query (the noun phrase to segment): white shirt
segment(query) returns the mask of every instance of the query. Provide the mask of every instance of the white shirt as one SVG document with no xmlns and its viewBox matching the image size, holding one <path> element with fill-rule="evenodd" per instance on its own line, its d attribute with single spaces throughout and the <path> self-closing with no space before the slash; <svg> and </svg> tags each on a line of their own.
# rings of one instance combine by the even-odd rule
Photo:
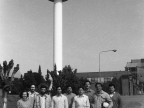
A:
<svg viewBox="0 0 144 108">
<path fill-rule="evenodd" d="M 87 96 L 83 94 L 84 95 L 80 96 L 79 95 L 74 97 L 73 104 L 72 103 L 72 108 L 90 108 L 90 105 L 88 96 Z"/>
<path fill-rule="evenodd" d="M 45 101 L 45 96 L 41 96 L 40 98 L 41 102 L 40 100 L 41 108 L 45 108 L 45 104 L 46 106 Z"/>
<path fill-rule="evenodd" d="M 28 94 L 29 92 L 29 97 L 33 97 L 37 95 L 38 94 L 40 93 L 36 92 L 33 92 L 33 93 L 29 91 Z"/>
<path fill-rule="evenodd" d="M 33 92 L 33 93 L 29 91 L 28 94 L 29 92 L 29 97 L 31 100 L 31 104 L 34 106 L 36 95 L 38 95 L 38 92 Z"/>
<path fill-rule="evenodd" d="M 52 101 L 52 108 L 68 108 L 68 102 L 67 97 L 61 94 L 60 96 L 56 95 L 57 96 L 53 96 Z"/>
</svg>

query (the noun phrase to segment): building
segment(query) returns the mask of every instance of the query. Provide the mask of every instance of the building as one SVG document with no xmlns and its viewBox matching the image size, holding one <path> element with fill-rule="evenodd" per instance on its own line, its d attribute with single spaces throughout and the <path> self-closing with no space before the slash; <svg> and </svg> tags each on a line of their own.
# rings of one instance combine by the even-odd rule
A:
<svg viewBox="0 0 144 108">
<path fill-rule="evenodd" d="M 126 65 L 125 70 L 130 72 L 130 75 L 131 79 L 130 84 L 132 89 L 131 92 L 134 92 L 130 94 L 138 94 L 139 92 L 139 94 L 143 93 L 144 89 L 144 59 L 132 59 L 130 63 L 129 61 Z"/>
<path fill-rule="evenodd" d="M 123 75 L 129 75 L 129 72 L 127 71 L 108 71 L 104 72 L 89 72 L 77 73 L 77 76 L 80 77 L 86 78 L 93 83 L 100 82 L 104 83 L 105 82 L 112 81 L 112 80 L 114 77 L 118 79 Z"/>
<path fill-rule="evenodd" d="M 115 78 L 118 79 L 120 83 L 119 85 L 119 89 L 118 91 L 123 95 L 130 95 L 129 82 L 129 77 L 127 77 L 131 74 L 130 73 L 129 71 L 108 71 L 104 72 L 91 72 L 77 73 L 77 75 L 79 78 L 84 77 L 82 78 L 87 78 L 90 82 L 91 80 L 92 85 L 91 83 L 91 88 L 95 90 L 95 83 L 98 82 L 105 83 L 105 84 L 112 81 L 114 77 Z"/>
<path fill-rule="evenodd" d="M 124 95 L 130 95 L 143 94 L 144 88 L 144 59 L 132 59 L 131 62 L 127 62 L 126 66 L 125 67 L 125 71 L 115 71 L 99 72 L 89 72 L 77 73 L 77 76 L 80 77 L 86 78 L 90 81 L 92 82 L 92 88 L 94 88 L 94 83 L 98 82 L 105 83 L 111 81 L 112 81 L 113 78 L 116 78 L 120 80 L 121 86 L 121 94 Z"/>
</svg>

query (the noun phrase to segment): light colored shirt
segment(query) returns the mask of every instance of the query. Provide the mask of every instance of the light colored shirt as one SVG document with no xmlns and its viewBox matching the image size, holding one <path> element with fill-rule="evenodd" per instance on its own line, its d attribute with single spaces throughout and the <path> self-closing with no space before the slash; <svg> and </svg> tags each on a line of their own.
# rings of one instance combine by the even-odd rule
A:
<svg viewBox="0 0 144 108">
<path fill-rule="evenodd" d="M 38 94 L 39 94 L 39 93 L 35 91 L 34 93 L 33 91 L 33 93 L 29 91 L 29 93 L 28 91 L 29 97 L 33 97 Z"/>
<path fill-rule="evenodd" d="M 37 92 L 33 92 L 33 93 L 29 91 L 28 93 L 29 95 L 30 100 L 31 98 L 31 104 L 34 106 L 35 101 L 36 97 L 39 93 Z"/>
<path fill-rule="evenodd" d="M 51 108 L 51 96 L 46 94 L 42 96 L 43 95 L 38 94 L 36 97 L 35 101 L 34 108 L 43 108 L 41 107 L 47 108 Z M 43 98 L 42 99 L 42 97 L 43 97 Z M 45 100 L 44 101 L 44 99 L 45 99 Z"/>
<path fill-rule="evenodd" d="M 77 94 L 71 93 L 69 94 L 63 94 L 67 97 L 68 101 L 68 107 L 71 108 L 72 108 L 72 106 L 73 100 L 76 95 Z"/>
<path fill-rule="evenodd" d="M 68 108 L 68 102 L 67 97 L 61 94 L 60 96 L 56 95 L 57 96 L 53 96 L 52 101 L 52 108 Z"/>
<path fill-rule="evenodd" d="M 90 105 L 88 96 L 87 96 L 83 94 L 84 95 L 80 96 L 79 95 L 74 97 L 73 104 L 72 103 L 72 108 L 90 108 Z"/>
<path fill-rule="evenodd" d="M 31 101 L 29 98 L 25 101 L 24 101 L 21 99 L 17 101 L 17 108 L 33 108 L 33 104 L 32 106 Z"/>
<path fill-rule="evenodd" d="M 45 101 L 45 96 L 41 96 L 40 98 L 41 102 L 40 100 L 41 108 L 45 108 L 46 107 L 45 104 L 46 106 Z"/>
<path fill-rule="evenodd" d="M 112 100 L 109 95 L 109 94 L 103 91 L 103 90 L 99 93 L 95 93 L 93 99 L 94 97 L 94 103 L 93 108 L 102 108 L 102 104 L 105 102 L 108 102 L 112 107 L 113 105 L 113 104 Z"/>
</svg>

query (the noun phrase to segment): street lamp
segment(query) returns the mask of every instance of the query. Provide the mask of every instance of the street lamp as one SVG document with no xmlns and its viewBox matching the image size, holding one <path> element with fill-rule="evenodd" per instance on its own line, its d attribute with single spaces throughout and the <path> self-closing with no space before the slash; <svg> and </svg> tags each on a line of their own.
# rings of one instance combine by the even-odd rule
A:
<svg viewBox="0 0 144 108">
<path fill-rule="evenodd" d="M 115 49 L 113 50 L 108 50 L 99 52 L 99 69 L 100 81 L 101 83 L 101 78 L 100 65 L 100 57 L 101 53 L 108 52 L 113 51 L 111 52 L 116 52 L 118 50 Z"/>
</svg>

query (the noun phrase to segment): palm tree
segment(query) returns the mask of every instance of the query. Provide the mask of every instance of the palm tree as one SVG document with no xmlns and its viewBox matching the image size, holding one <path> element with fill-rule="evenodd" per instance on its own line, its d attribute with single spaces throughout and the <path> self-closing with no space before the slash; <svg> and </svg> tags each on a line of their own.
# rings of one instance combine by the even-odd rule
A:
<svg viewBox="0 0 144 108">
<path fill-rule="evenodd" d="M 9 63 L 8 65 L 6 60 L 5 62 L 4 60 L 3 65 L 2 67 L 0 63 L 0 75 L 2 82 L 2 91 L 3 105 L 2 103 L 3 108 L 7 108 L 7 96 L 9 90 L 10 92 L 11 88 L 12 82 L 14 79 L 15 74 L 16 74 L 19 69 L 19 64 L 16 65 L 16 68 L 15 66 L 12 72 L 11 78 L 10 75 L 9 77 L 12 67 L 13 69 L 14 64 L 14 63 L 12 59 Z"/>
</svg>

